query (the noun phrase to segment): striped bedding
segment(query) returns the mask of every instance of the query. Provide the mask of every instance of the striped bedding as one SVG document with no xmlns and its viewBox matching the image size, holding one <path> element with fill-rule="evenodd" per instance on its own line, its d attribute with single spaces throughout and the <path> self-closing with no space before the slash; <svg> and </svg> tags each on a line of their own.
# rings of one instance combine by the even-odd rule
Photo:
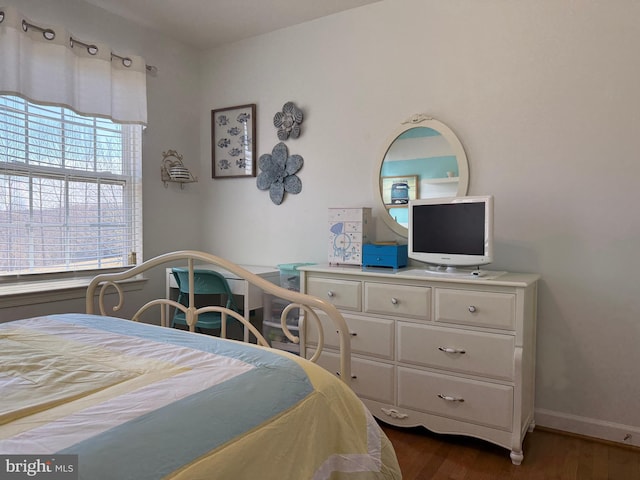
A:
<svg viewBox="0 0 640 480">
<path fill-rule="evenodd" d="M 401 479 L 396 458 L 390 443 L 358 398 L 342 383 L 321 368 L 294 355 L 238 342 L 108 317 L 83 314 L 66 314 L 45 316 L 0 324 L 0 454 L 78 454 L 79 478 L 92 480 L 111 479 L 278 479 Z"/>
</svg>

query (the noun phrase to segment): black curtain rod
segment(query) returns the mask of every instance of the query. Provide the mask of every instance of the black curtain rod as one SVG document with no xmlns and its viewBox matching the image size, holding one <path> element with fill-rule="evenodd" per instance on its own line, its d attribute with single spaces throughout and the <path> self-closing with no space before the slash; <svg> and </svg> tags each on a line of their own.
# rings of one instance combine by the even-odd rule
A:
<svg viewBox="0 0 640 480">
<path fill-rule="evenodd" d="M 56 35 L 54 30 L 49 28 L 44 28 L 34 24 L 30 23 L 23 19 L 22 22 L 22 28 L 26 33 L 30 27 L 31 28 L 42 33 L 43 37 L 47 40 L 53 40 Z M 87 49 L 87 52 L 91 55 L 96 55 L 99 50 L 96 44 L 88 44 L 72 37 L 70 37 L 69 42 L 72 49 L 75 45 L 79 45 Z M 132 59 L 128 57 L 124 57 L 111 52 L 111 59 L 116 58 L 120 60 L 125 67 L 130 67 L 132 64 Z M 146 71 L 152 74 L 157 74 L 158 70 L 156 66 L 149 65 L 145 65 Z M 0 24 L 4 19 L 4 14 L 0 18 Z"/>
</svg>

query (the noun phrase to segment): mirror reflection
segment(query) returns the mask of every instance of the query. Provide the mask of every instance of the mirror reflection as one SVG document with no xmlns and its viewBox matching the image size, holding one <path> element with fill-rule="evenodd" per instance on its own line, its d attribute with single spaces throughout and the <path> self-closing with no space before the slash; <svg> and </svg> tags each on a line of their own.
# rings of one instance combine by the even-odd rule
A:
<svg viewBox="0 0 640 480">
<path fill-rule="evenodd" d="M 458 186 L 459 174 L 456 156 L 447 140 L 436 130 L 426 127 L 416 127 L 409 129 L 396 138 L 389 148 L 384 158 L 380 173 L 381 177 L 381 190 L 383 201 L 389 213 L 397 222 L 406 227 L 408 219 L 406 205 L 410 199 L 456 196 Z"/>
<path fill-rule="evenodd" d="M 403 236 L 407 236 L 408 212 L 407 205 L 410 200 L 422 198 L 454 197 L 466 194 L 468 183 L 468 168 L 466 156 L 461 144 L 453 132 L 443 124 L 429 117 L 421 117 L 410 120 L 414 125 L 405 126 L 397 132 L 384 153 L 378 176 L 380 200 L 384 208 L 382 215 L 386 223 L 397 233 Z"/>
</svg>

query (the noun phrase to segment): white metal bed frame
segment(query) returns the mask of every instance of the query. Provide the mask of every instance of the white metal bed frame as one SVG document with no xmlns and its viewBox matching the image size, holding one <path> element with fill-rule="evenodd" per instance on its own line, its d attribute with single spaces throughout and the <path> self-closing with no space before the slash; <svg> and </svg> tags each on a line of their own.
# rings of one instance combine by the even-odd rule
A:
<svg viewBox="0 0 640 480">
<path fill-rule="evenodd" d="M 95 297 L 98 293 L 98 308 L 101 315 L 107 315 L 104 303 L 104 296 L 109 287 L 115 288 L 118 294 L 118 303 L 112 309 L 117 312 L 124 303 L 123 291 L 118 282 L 126 280 L 141 274 L 152 268 L 168 263 L 182 262 L 186 261 L 189 272 L 189 292 L 188 306 L 184 306 L 174 300 L 162 298 L 149 301 L 136 312 L 131 320 L 138 321 L 142 313 L 152 306 L 160 305 L 161 325 L 168 325 L 166 318 L 167 305 L 179 309 L 185 313 L 189 330 L 194 333 L 198 314 L 206 312 L 221 312 L 222 316 L 220 337 L 226 338 L 226 320 L 229 315 L 237 320 L 255 336 L 259 345 L 269 347 L 269 343 L 255 327 L 242 316 L 236 312 L 221 306 L 195 307 L 195 297 L 193 293 L 194 275 L 194 262 L 217 265 L 241 277 L 264 292 L 291 302 L 281 313 L 281 325 L 284 333 L 293 343 L 300 343 L 300 338 L 289 330 L 286 320 L 288 312 L 294 308 L 299 308 L 304 316 L 304 324 L 307 329 L 312 324 L 318 331 L 318 346 L 309 360 L 316 363 L 322 351 L 324 344 L 324 331 L 316 310 L 323 312 L 330 318 L 339 335 L 340 359 L 340 379 L 349 385 L 351 380 L 351 357 L 350 336 L 345 319 L 333 305 L 317 297 L 286 289 L 268 281 L 227 260 L 208 253 L 191 250 L 185 250 L 164 254 L 153 258 L 125 271 L 117 273 L 101 274 L 93 278 L 89 284 L 86 294 L 86 312 L 92 315 L 95 311 Z"/>
</svg>

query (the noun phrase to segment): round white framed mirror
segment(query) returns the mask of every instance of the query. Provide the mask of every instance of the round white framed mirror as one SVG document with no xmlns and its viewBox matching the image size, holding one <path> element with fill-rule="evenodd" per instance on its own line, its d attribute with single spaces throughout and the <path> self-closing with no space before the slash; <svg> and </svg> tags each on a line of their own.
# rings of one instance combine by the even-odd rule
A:
<svg viewBox="0 0 640 480">
<path fill-rule="evenodd" d="M 384 146 L 379 167 L 374 178 L 374 190 L 378 193 L 378 215 L 396 234 L 407 237 L 408 205 L 410 199 L 463 196 L 467 194 L 469 179 L 468 161 L 462 145 L 455 133 L 446 125 L 426 115 L 414 115 L 397 129 Z"/>
</svg>

